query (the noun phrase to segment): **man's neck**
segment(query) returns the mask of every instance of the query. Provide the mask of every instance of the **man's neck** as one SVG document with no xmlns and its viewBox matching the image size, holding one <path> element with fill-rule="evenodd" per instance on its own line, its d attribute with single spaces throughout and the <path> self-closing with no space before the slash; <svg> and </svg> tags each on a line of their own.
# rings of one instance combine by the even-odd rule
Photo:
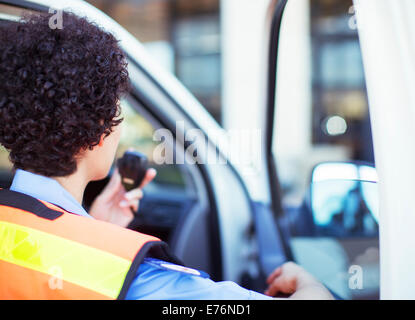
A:
<svg viewBox="0 0 415 320">
<path fill-rule="evenodd" d="M 78 168 L 76 172 L 68 176 L 62 177 L 51 177 L 55 180 L 64 188 L 82 205 L 84 191 L 86 187 L 90 180 L 89 177 L 83 169 L 82 166 L 78 166 Z"/>
</svg>

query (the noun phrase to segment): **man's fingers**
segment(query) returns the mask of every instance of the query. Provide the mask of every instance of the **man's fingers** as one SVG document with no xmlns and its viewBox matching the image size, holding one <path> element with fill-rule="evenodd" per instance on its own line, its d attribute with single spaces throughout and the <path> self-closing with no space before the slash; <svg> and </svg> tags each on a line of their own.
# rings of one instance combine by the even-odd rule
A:
<svg viewBox="0 0 415 320">
<path fill-rule="evenodd" d="M 120 190 L 120 186 L 122 186 L 121 181 L 121 177 L 118 171 L 118 168 L 116 168 L 113 173 L 108 183 L 103 190 L 100 195 L 103 198 L 108 199 L 112 197 L 114 195 Z"/>
<path fill-rule="evenodd" d="M 138 199 L 134 199 L 132 200 L 121 200 L 119 203 L 120 207 L 124 208 L 129 207 L 131 207 L 135 212 L 138 211 L 139 200 Z"/>
<path fill-rule="evenodd" d="M 274 279 L 280 275 L 281 275 L 282 271 L 282 267 L 278 267 L 280 268 L 276 268 L 268 277 L 266 282 L 268 283 L 266 284 L 271 284 L 274 280 Z"/>
<path fill-rule="evenodd" d="M 276 279 L 268 288 L 264 293 L 266 295 L 273 297 L 277 295 L 281 290 L 280 289 L 280 281 L 279 281 Z"/>
<path fill-rule="evenodd" d="M 290 294 L 294 293 L 296 289 L 294 284 L 283 277 L 277 277 L 270 285 L 266 291 L 265 290 L 265 294 L 272 297 L 279 293 Z"/>
<path fill-rule="evenodd" d="M 135 201 L 131 206 L 134 212 L 137 212 L 138 211 L 139 201 Z"/>
<path fill-rule="evenodd" d="M 143 197 L 143 193 L 141 189 L 138 188 L 131 190 L 123 195 L 123 200 L 120 201 L 120 206 L 123 207 L 133 207 L 131 208 L 135 211 L 138 211 L 138 206 L 139 200 Z"/>
<path fill-rule="evenodd" d="M 136 199 L 138 200 L 142 198 L 143 196 L 143 192 L 140 188 L 136 188 L 124 194 L 124 198 L 128 200 L 132 200 Z"/>
<path fill-rule="evenodd" d="M 142 182 L 139 188 L 143 188 L 150 182 L 154 179 L 157 174 L 157 171 L 153 168 L 149 168 L 151 169 L 148 169 Z"/>
<path fill-rule="evenodd" d="M 119 202 L 119 206 L 123 208 L 130 207 L 135 211 L 138 211 L 139 200 L 143 197 L 143 192 L 141 189 L 154 179 L 157 173 L 155 169 L 152 168 L 148 169 L 143 180 L 143 181 L 139 187 L 124 193 L 123 188 L 120 188 L 120 184 L 122 187 L 121 178 L 119 173 L 118 168 L 114 170 L 114 173 L 109 182 L 107 186 L 102 193 L 103 196 L 109 198 L 116 194 L 117 194 L 117 198 L 121 196 L 121 200 Z"/>
</svg>

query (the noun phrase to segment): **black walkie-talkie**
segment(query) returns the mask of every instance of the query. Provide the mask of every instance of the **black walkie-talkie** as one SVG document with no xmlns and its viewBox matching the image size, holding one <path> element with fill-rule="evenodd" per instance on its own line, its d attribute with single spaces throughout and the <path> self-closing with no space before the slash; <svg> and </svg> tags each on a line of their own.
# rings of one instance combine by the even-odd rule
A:
<svg viewBox="0 0 415 320">
<path fill-rule="evenodd" d="M 133 189 L 141 185 L 146 173 L 148 165 L 147 157 L 143 154 L 137 151 L 131 151 L 127 150 L 122 157 L 117 160 L 117 164 L 119 172 L 121 176 L 123 186 L 125 187 L 126 191 Z"/>
</svg>

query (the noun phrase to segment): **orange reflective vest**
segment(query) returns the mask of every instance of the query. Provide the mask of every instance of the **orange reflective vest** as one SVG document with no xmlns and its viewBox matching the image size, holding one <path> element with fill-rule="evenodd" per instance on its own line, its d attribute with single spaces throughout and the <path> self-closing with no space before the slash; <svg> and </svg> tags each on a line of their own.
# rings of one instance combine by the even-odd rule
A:
<svg viewBox="0 0 415 320">
<path fill-rule="evenodd" d="M 176 263 L 180 263 L 174 256 L 170 255 L 166 244 L 157 238 L 93 219 L 72 214 L 57 206 L 21 193 L 5 189 L 0 189 L 0 299 L 124 299 L 139 266 L 146 255 Z"/>
</svg>

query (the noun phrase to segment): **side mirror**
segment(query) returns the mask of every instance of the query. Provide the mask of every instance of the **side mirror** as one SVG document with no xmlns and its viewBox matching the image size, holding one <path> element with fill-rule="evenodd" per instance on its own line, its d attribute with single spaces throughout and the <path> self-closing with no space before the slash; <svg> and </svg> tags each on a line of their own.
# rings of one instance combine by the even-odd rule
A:
<svg viewBox="0 0 415 320">
<path fill-rule="evenodd" d="M 315 230 L 316 236 L 341 237 L 375 237 L 378 233 L 378 218 L 379 214 L 378 197 L 377 174 L 376 169 L 372 166 L 367 164 L 334 162 L 318 164 L 312 171 L 310 191 L 310 206 L 315 226 Z"/>
</svg>

